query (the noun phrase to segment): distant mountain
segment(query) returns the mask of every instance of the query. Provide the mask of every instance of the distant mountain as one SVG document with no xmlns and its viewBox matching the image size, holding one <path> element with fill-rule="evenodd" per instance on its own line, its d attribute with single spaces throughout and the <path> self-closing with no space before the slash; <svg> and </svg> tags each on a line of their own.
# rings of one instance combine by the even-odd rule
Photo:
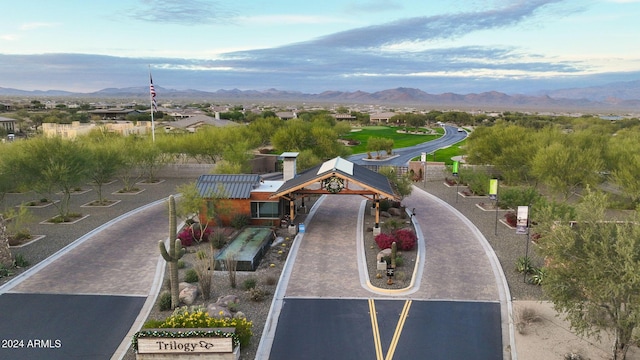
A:
<svg viewBox="0 0 640 360">
<path fill-rule="evenodd" d="M 573 88 L 556 90 L 543 92 L 544 94 L 554 98 L 577 99 L 585 99 L 593 101 L 612 102 L 617 102 L 621 100 L 640 100 L 640 80 L 634 81 L 613 83 L 600 86 L 587 87 L 583 88 Z"/>
<path fill-rule="evenodd" d="M 16 89 L 0 87 L 0 95 L 9 96 L 69 96 L 74 95 L 74 93 L 60 90 L 50 90 L 44 91 L 38 90 L 32 91 L 28 91 Z"/>
<path fill-rule="evenodd" d="M 498 110 L 513 109 L 531 111 L 550 111 L 554 110 L 575 111 L 638 111 L 640 107 L 640 80 L 592 87 L 548 91 L 536 96 L 516 94 L 511 95 L 495 91 L 479 93 L 461 94 L 452 93 L 430 94 L 419 89 L 402 87 L 370 93 L 362 91 L 347 92 L 339 91 L 326 91 L 316 94 L 270 89 L 262 91 L 255 90 L 223 89 L 211 92 L 190 89 L 186 90 L 168 89 L 156 86 L 157 98 L 159 102 L 180 99 L 195 101 L 201 100 L 248 101 L 293 101 L 368 104 L 397 104 L 448 108 Z M 26 91 L 14 89 L 0 88 L 0 96 L 45 96 L 54 97 L 67 96 L 93 98 L 144 99 L 149 97 L 149 87 L 131 87 L 129 88 L 108 88 L 90 93 L 74 93 L 54 90 L 44 91 Z"/>
</svg>

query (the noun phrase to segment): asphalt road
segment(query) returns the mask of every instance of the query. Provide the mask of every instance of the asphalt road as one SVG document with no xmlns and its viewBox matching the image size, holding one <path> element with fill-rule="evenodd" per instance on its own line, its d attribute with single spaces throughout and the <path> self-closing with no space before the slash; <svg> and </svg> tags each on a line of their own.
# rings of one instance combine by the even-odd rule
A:
<svg viewBox="0 0 640 360">
<path fill-rule="evenodd" d="M 385 165 L 406 166 L 410 160 L 424 152 L 428 154 L 432 153 L 440 149 L 448 147 L 456 143 L 461 141 L 467 137 L 467 132 L 459 132 L 457 127 L 445 126 L 445 134 L 441 137 L 437 139 L 413 146 L 399 149 L 394 149 L 394 154 L 395 156 L 387 160 L 376 160 L 374 164 L 383 166 Z M 372 161 L 363 160 L 366 154 L 356 154 L 346 158 L 350 161 L 359 165 L 371 165 Z"/>
<path fill-rule="evenodd" d="M 130 296 L 77 295 L 61 294 L 32 294 L 8 293 L 0 296 L 0 309 L 2 309 L 2 326 L 0 326 L 0 359 L 46 359 L 50 360 L 87 359 L 110 359 L 138 315 L 147 297 Z"/>
<path fill-rule="evenodd" d="M 289 298 L 284 301 L 269 360 L 308 359 L 318 360 L 387 359 L 422 359 L 437 360 L 470 359 L 496 360 L 503 359 L 501 332 L 500 303 L 493 302 L 433 301 L 342 299 L 315 299 Z"/>
</svg>

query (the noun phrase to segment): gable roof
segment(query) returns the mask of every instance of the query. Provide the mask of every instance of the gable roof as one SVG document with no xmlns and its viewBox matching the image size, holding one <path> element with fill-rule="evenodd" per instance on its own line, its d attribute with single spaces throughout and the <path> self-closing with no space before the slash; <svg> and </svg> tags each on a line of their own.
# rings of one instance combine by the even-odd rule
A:
<svg viewBox="0 0 640 360">
<path fill-rule="evenodd" d="M 333 176 L 337 176 L 341 178 L 350 180 L 368 190 L 392 199 L 398 198 L 394 191 L 392 186 L 387 178 L 383 175 L 359 165 L 353 163 L 340 157 L 336 157 L 308 170 L 301 173 L 297 176 L 285 182 L 271 197 L 272 198 L 286 195 L 311 184 Z"/>
<path fill-rule="evenodd" d="M 231 199 L 246 199 L 250 198 L 251 191 L 260 186 L 261 180 L 260 175 L 254 174 L 206 174 L 200 176 L 196 183 L 196 187 L 200 195 L 205 198 L 214 196 Z"/>
</svg>

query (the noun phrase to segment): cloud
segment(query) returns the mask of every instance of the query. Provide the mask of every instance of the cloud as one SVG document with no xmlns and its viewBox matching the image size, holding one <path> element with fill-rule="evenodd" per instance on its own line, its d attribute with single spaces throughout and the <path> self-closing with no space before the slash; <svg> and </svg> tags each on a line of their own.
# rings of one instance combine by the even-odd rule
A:
<svg viewBox="0 0 640 360">
<path fill-rule="evenodd" d="M 241 51 L 224 54 L 214 61 L 201 63 L 197 67 L 225 68 L 243 72 L 294 74 L 306 74 L 310 76 L 344 77 L 353 74 L 394 74 L 400 76 L 421 73 L 458 72 L 467 74 L 473 71 L 483 74 L 513 72 L 524 73 L 528 71 L 538 74 L 576 73 L 583 70 L 584 65 L 579 63 L 559 63 L 549 61 L 538 55 L 525 53 L 516 49 L 496 46 L 487 48 L 477 46 L 471 47 L 435 48 L 407 51 L 398 50 L 389 51 L 390 46 L 406 43 L 427 42 L 442 39 L 453 39 L 476 31 L 513 26 L 531 17 L 542 7 L 561 0 L 537 0 L 520 2 L 505 8 L 481 12 L 409 18 L 378 25 L 359 28 L 336 33 L 305 42 L 268 49 Z"/>
<path fill-rule="evenodd" d="M 202 23 L 217 22 L 224 21 L 234 14 L 233 11 L 227 10 L 221 1 L 201 0 L 182 0 L 178 1 L 172 0 L 140 0 L 140 6 L 130 11 L 132 19 L 154 22 L 161 22 L 185 25 L 202 25 Z"/>
<path fill-rule="evenodd" d="M 480 12 L 476 12 L 419 17 L 403 19 L 383 24 L 364 27 L 340 32 L 326 36 L 311 42 L 312 44 L 317 45 L 348 47 L 373 47 L 406 41 L 414 42 L 441 39 L 452 39 L 475 31 L 508 27 L 516 24 L 534 15 L 536 11 L 546 5 L 563 1 L 564 0 L 532 0 L 528 1 L 520 1 L 505 8 Z"/>
</svg>

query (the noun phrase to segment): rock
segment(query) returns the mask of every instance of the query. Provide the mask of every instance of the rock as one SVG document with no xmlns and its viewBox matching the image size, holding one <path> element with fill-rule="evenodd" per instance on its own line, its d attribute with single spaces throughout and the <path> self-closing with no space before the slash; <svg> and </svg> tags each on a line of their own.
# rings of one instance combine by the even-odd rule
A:
<svg viewBox="0 0 640 360">
<path fill-rule="evenodd" d="M 376 259 L 377 257 L 377 262 L 381 262 L 383 258 L 388 256 L 390 257 L 392 252 L 391 249 L 387 248 L 389 249 L 384 249 L 378 253 Z"/>
<path fill-rule="evenodd" d="M 209 304 L 207 307 L 207 313 L 210 317 L 215 318 L 232 318 L 232 315 L 230 311 L 226 307 L 215 304 Z"/>
<path fill-rule="evenodd" d="M 393 216 L 402 216 L 403 214 L 402 210 L 398 208 L 389 208 L 388 211 L 389 214 Z"/>
<path fill-rule="evenodd" d="M 389 212 L 385 211 L 381 211 L 380 213 L 380 217 L 390 218 L 391 216 Z"/>
<path fill-rule="evenodd" d="M 190 306 L 194 303 L 198 295 L 198 287 L 194 285 L 190 284 L 186 284 L 189 286 L 185 286 L 180 292 L 179 296 L 179 300 L 186 305 Z"/>
<path fill-rule="evenodd" d="M 239 299 L 237 296 L 233 295 L 228 295 L 219 297 L 215 304 L 226 308 L 230 308 L 229 304 L 232 303 L 237 305 L 239 303 Z"/>
</svg>

